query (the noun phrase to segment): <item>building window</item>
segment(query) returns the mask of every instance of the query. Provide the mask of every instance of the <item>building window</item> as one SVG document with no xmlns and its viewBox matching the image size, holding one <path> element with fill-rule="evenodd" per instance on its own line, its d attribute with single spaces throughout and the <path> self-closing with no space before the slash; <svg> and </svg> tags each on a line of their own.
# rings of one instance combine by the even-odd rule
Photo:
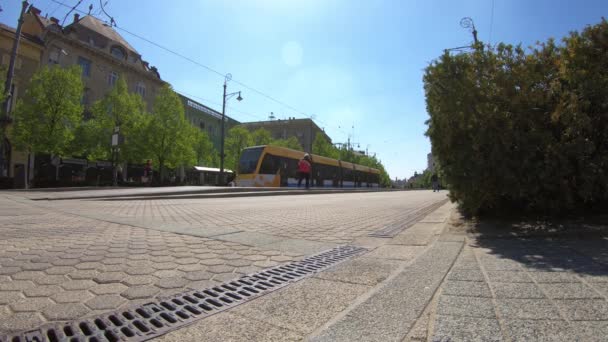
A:
<svg viewBox="0 0 608 342">
<path fill-rule="evenodd" d="M 89 105 L 89 88 L 85 88 L 83 91 L 83 94 L 81 100 L 81 105 L 85 106 L 85 107 Z"/>
<path fill-rule="evenodd" d="M 49 54 L 49 58 L 48 62 L 52 64 L 58 64 L 59 62 L 60 49 L 55 47 L 53 48 L 52 48 Z"/>
<path fill-rule="evenodd" d="M 201 122 L 203 121 L 199 122 L 199 126 L 201 130 L 204 130 L 205 128 L 205 122 Z"/>
<path fill-rule="evenodd" d="M 136 63 L 138 61 L 138 57 L 136 55 L 130 54 L 129 57 L 129 61 L 132 63 Z"/>
<path fill-rule="evenodd" d="M 111 54 L 115 57 L 121 59 L 125 59 L 126 55 L 125 50 L 118 46 L 113 46 L 111 49 Z"/>
<path fill-rule="evenodd" d="M 118 74 L 116 72 L 112 71 L 109 74 L 108 79 L 108 83 L 110 86 L 114 86 L 118 78 Z"/>
<path fill-rule="evenodd" d="M 80 65 L 82 69 L 82 75 L 88 77 L 90 76 L 91 70 L 91 61 L 83 57 L 79 56 L 78 59 L 78 65 Z"/>
<path fill-rule="evenodd" d="M 142 96 L 143 97 L 145 97 L 146 90 L 145 85 L 143 82 L 138 82 L 136 86 L 136 92 Z"/>
</svg>

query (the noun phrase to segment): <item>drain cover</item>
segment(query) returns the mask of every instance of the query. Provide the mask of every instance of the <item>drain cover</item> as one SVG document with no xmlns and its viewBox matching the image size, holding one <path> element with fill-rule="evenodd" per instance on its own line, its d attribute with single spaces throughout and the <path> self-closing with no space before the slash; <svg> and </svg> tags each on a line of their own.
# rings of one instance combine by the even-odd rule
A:
<svg viewBox="0 0 608 342">
<path fill-rule="evenodd" d="M 48 324 L 36 330 L 7 336 L 0 336 L 0 342 L 53 342 L 66 341 L 75 342 L 86 341 L 90 342 L 142 341 L 148 340 L 243 303 L 281 288 L 337 264 L 366 250 L 365 248 L 353 246 L 340 246 L 322 253 L 291 263 L 275 267 L 239 278 L 211 288 L 187 292 L 154 302 L 135 306 L 122 310 L 103 314 L 99 316 L 76 321 L 57 324 Z"/>
<path fill-rule="evenodd" d="M 367 235 L 371 237 L 386 238 L 391 238 L 395 236 L 404 230 L 412 226 L 427 215 L 434 211 L 448 202 L 448 199 L 444 199 L 444 200 L 437 202 L 422 208 L 412 213 L 407 215 L 404 219 L 393 223 L 386 226 L 381 229 L 371 233 Z"/>
</svg>

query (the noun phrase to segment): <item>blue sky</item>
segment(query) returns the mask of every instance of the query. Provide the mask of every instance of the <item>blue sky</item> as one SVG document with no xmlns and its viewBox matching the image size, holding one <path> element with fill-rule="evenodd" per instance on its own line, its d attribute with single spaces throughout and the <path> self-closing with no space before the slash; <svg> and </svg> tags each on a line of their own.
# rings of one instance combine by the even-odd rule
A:
<svg viewBox="0 0 608 342">
<path fill-rule="evenodd" d="M 109 0 L 105 8 L 120 27 L 154 41 L 224 74 L 231 73 L 234 79 L 288 105 L 279 104 L 234 82 L 229 84 L 229 91 L 243 90 L 244 102 L 231 101 L 227 110 L 228 115 L 240 121 L 266 120 L 272 111 L 279 118 L 313 116 L 318 125 L 324 128 L 334 142 L 352 142 L 380 158 L 392 178 L 408 177 L 426 167 L 426 155 L 430 150 L 430 143 L 424 135 L 427 117 L 422 82 L 423 69 L 445 49 L 469 44 L 472 40 L 471 32 L 458 26 L 462 17 L 473 17 L 481 41 L 488 43 L 505 42 L 527 46 L 550 37 L 560 38 L 573 30 L 580 30 L 608 15 L 608 1 L 520 0 L 455 1 L 343 0 L 209 0 L 205 1 Z M 152 65 L 157 66 L 163 79 L 171 83 L 176 90 L 199 98 L 210 107 L 221 110 L 223 77 L 118 30 Z M 11 0 L 1 4 L 0 21 L 15 27 L 21 1 Z M 33 5 L 62 20 L 68 9 L 50 0 L 34 0 Z M 99 0 L 84 0 L 78 8 L 84 10 L 93 2 L 93 14 L 99 10 Z M 76 4 L 77 0 L 60 0 L 70 5 Z"/>
</svg>

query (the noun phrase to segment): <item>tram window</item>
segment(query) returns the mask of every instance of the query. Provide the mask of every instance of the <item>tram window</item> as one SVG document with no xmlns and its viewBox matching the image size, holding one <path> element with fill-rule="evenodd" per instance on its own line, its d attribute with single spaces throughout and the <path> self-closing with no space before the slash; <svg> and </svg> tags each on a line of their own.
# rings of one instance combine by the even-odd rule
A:
<svg viewBox="0 0 608 342">
<path fill-rule="evenodd" d="M 280 161 L 278 157 L 274 156 L 275 155 L 266 154 L 263 159 L 262 162 L 259 173 L 262 174 L 276 174 L 278 170 L 280 165 Z"/>
<path fill-rule="evenodd" d="M 256 170 L 258 160 L 262 151 L 263 147 L 256 148 L 246 149 L 242 152 L 241 157 L 239 161 L 238 170 L 240 174 L 247 174 L 254 173 Z"/>
</svg>

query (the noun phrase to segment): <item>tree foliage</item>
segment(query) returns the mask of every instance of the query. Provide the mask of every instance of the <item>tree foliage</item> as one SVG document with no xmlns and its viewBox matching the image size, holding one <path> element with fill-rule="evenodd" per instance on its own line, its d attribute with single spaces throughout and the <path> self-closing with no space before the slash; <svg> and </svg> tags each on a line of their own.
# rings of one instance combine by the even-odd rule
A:
<svg viewBox="0 0 608 342">
<path fill-rule="evenodd" d="M 588 27 L 581 33 L 573 32 L 559 45 L 550 40 L 526 51 L 519 46 L 500 44 L 495 48 L 487 48 L 479 44 L 472 53 L 455 55 L 446 53 L 426 69 L 424 81 L 429 118 L 427 134 L 430 138 L 433 152 L 442 167 L 442 177 L 449 187 L 452 199 L 458 201 L 466 213 L 496 212 L 503 208 L 545 213 L 565 212 L 592 206 L 608 201 L 608 66 L 608 22 L 603 20 L 598 25 Z"/>
<path fill-rule="evenodd" d="M 153 156 L 159 167 L 161 180 L 164 179 L 164 166 L 175 167 L 186 164 L 194 164 L 196 157 L 194 150 L 195 140 L 195 128 L 189 124 L 185 118 L 184 109 L 182 104 L 177 94 L 172 90 L 170 86 L 166 85 L 160 89 L 153 106 L 153 111 L 145 129 L 145 143 L 148 149 L 148 153 Z"/>
<path fill-rule="evenodd" d="M 135 93 L 129 93 L 125 79 L 120 77 L 114 87 L 101 99 L 92 106 L 92 118 L 84 122 L 79 132 L 79 143 L 83 150 L 83 154 L 91 159 L 107 160 L 111 159 L 111 137 L 116 126 L 120 128 L 120 135 L 124 138 L 120 145 L 119 161 L 139 162 L 145 158 L 146 145 L 144 139 L 144 130 L 148 123 L 149 116 L 145 112 L 145 105 L 141 96 Z"/>
<path fill-rule="evenodd" d="M 69 153 L 70 144 L 74 137 L 74 133 L 82 119 L 82 111 L 81 100 L 83 92 L 83 86 L 80 69 L 76 66 L 66 69 L 56 66 L 52 67 L 44 67 L 34 74 L 24 97 L 17 104 L 14 114 L 14 123 L 12 127 L 12 138 L 17 148 L 29 152 L 42 152 L 57 155 L 63 155 Z"/>
<path fill-rule="evenodd" d="M 196 164 L 200 166 L 216 167 L 218 163 L 218 158 L 217 152 L 214 147 L 212 142 L 207 132 L 203 131 L 197 129 L 195 135 L 195 143 L 194 148 L 196 156 Z"/>
<path fill-rule="evenodd" d="M 252 141 L 251 134 L 245 127 L 241 126 L 235 126 L 229 130 L 226 138 L 225 145 L 225 152 L 224 167 L 231 170 L 236 171 L 240 155 L 243 149 L 252 145 Z"/>
<path fill-rule="evenodd" d="M 270 146 L 271 145 L 288 148 L 296 150 L 302 151 L 303 149 L 298 140 L 295 136 L 292 136 L 286 139 L 276 139 L 270 142 Z"/>
</svg>

